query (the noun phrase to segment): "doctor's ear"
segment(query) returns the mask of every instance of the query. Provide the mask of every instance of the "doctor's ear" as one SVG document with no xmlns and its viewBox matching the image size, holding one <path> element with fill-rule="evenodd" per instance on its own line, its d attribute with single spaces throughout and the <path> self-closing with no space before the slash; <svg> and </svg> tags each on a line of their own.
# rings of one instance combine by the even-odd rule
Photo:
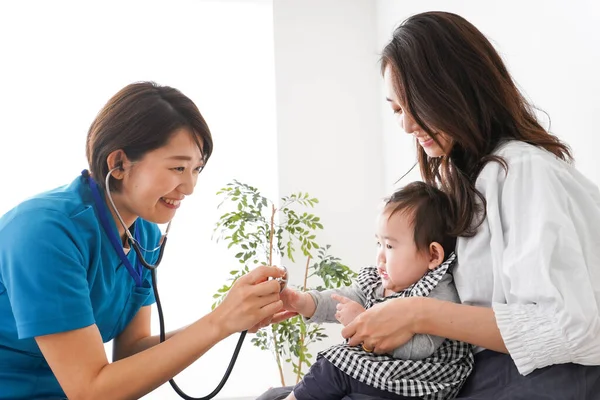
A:
<svg viewBox="0 0 600 400">
<path fill-rule="evenodd" d="M 107 160 L 108 170 L 112 172 L 112 177 L 116 179 L 122 179 L 124 175 L 125 170 L 124 165 L 129 162 L 126 155 L 123 150 L 117 150 L 112 152 L 108 155 Z"/>
</svg>

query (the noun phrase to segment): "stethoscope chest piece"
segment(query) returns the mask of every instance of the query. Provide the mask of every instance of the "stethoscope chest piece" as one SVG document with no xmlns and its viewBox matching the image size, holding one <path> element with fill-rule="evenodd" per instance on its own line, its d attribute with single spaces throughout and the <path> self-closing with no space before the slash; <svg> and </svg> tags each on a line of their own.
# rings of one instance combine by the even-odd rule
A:
<svg viewBox="0 0 600 400">
<path fill-rule="evenodd" d="M 284 270 L 284 275 L 281 277 L 275 279 L 279 282 L 280 286 L 280 292 L 281 292 L 287 287 L 288 281 L 288 271 L 286 267 L 284 266 L 280 267 Z"/>
</svg>

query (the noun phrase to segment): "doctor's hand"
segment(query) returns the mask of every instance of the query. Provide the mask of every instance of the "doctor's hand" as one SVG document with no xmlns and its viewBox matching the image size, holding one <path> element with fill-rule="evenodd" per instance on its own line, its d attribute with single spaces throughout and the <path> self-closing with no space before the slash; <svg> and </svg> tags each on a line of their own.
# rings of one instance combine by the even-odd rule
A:
<svg viewBox="0 0 600 400">
<path fill-rule="evenodd" d="M 248 330 L 249 333 L 256 333 L 260 329 L 268 326 L 272 324 L 278 323 L 298 315 L 298 312 L 286 311 L 282 311 L 266 318 Z"/>
<path fill-rule="evenodd" d="M 281 310 L 283 305 L 280 299 L 280 283 L 275 280 L 266 280 L 270 278 L 280 278 L 284 273 L 281 269 L 271 266 L 259 266 L 237 280 L 234 284 L 221 304 L 213 311 L 217 322 L 227 335 L 245 330 L 256 328 L 260 323 L 272 318 L 274 314 Z"/>
<path fill-rule="evenodd" d="M 354 346 L 362 344 L 365 348 L 372 349 L 375 353 L 382 354 L 389 353 L 409 341 L 415 334 L 416 315 L 418 308 L 419 297 L 413 297 L 409 298 L 401 298 L 391 299 L 382 303 L 377 304 L 359 315 L 341 331 L 343 337 L 349 339 L 348 346 Z"/>
<path fill-rule="evenodd" d="M 335 319 L 336 318 L 342 325 L 347 326 L 351 322 L 359 315 L 365 311 L 365 308 L 360 304 L 346 297 L 335 294 L 331 294 L 331 298 L 337 301 Z"/>
<path fill-rule="evenodd" d="M 301 315 L 305 315 L 312 304 L 312 309 L 311 316 L 314 311 L 314 302 L 309 294 L 286 287 L 280 294 L 280 298 L 283 306 L 283 311 L 279 312 L 276 314 L 265 319 L 248 331 L 254 333 L 259 329 L 274 323 L 278 323 L 300 314 Z"/>
</svg>

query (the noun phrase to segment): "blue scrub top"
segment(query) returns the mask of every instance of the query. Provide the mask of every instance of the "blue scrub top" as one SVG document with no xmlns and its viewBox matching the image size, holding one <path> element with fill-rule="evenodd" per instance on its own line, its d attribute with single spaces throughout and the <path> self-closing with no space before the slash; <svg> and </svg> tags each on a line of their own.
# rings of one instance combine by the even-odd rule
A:
<svg viewBox="0 0 600 400">
<path fill-rule="evenodd" d="M 123 331 L 141 307 L 154 303 L 150 271 L 143 269 L 143 285 L 137 288 L 134 280 L 117 255 L 99 221 L 98 214 L 89 186 L 83 177 L 78 177 L 69 185 L 41 194 L 22 203 L 0 218 L 0 399 L 62 398 L 64 394 L 38 347 L 33 337 L 77 329 L 96 324 L 105 343 Z M 154 249 L 160 241 L 160 231 L 156 225 L 138 218 L 135 224 L 143 249 Z M 153 264 L 158 255 L 158 251 L 147 254 L 146 259 Z M 131 265 L 136 265 L 136 254 L 132 249 L 128 255 Z M 117 232 L 113 218 L 109 218 L 113 230 Z"/>
</svg>

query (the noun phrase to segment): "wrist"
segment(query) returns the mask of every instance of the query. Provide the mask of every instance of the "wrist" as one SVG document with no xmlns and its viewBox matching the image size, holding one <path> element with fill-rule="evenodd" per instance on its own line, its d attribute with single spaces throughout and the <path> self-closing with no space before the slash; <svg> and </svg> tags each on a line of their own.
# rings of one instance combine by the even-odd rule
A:
<svg viewBox="0 0 600 400">
<path fill-rule="evenodd" d="M 316 308 L 314 300 L 312 296 L 307 292 L 300 292 L 302 301 L 301 299 L 302 306 L 300 311 L 299 309 L 299 314 L 306 318 L 311 318 L 314 314 Z"/>
<path fill-rule="evenodd" d="M 232 330 L 228 323 L 230 320 L 223 313 L 220 306 L 218 306 L 203 318 L 196 322 L 200 322 L 204 319 L 208 324 L 210 328 L 210 334 L 215 336 L 218 342 L 236 332 Z"/>
<path fill-rule="evenodd" d="M 415 334 L 430 334 L 430 321 L 435 319 L 431 317 L 435 312 L 437 300 L 433 298 L 425 297 L 413 297 L 415 303 L 413 309 L 414 311 L 412 321 L 412 329 Z"/>
</svg>

